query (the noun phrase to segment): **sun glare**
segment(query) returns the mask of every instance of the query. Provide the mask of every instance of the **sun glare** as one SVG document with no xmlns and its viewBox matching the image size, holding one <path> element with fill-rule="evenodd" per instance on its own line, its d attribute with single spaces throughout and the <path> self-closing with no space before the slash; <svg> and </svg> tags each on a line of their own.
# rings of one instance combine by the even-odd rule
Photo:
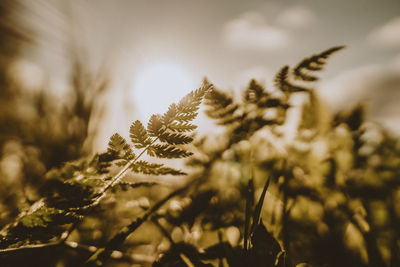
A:
<svg viewBox="0 0 400 267">
<path fill-rule="evenodd" d="M 134 88 L 134 99 L 141 118 L 147 121 L 152 114 L 160 113 L 161 114 L 165 112 L 170 104 L 178 101 L 185 95 L 196 87 L 197 85 L 189 72 L 179 65 L 171 62 L 159 62 L 148 65 L 138 72 L 135 79 Z"/>
</svg>

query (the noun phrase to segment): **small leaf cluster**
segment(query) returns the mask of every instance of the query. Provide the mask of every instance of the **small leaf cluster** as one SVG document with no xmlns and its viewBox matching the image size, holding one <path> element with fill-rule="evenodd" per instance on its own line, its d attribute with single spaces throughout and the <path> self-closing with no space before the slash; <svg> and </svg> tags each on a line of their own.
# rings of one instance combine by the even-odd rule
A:
<svg viewBox="0 0 400 267">
<path fill-rule="evenodd" d="M 189 135 L 197 126 L 191 123 L 198 114 L 199 107 L 203 98 L 213 85 L 205 81 L 200 88 L 191 92 L 183 98 L 176 104 L 171 104 L 166 112 L 162 115 L 158 114 L 152 115 L 146 127 L 138 120 L 132 123 L 129 133 L 133 147 L 121 136 L 117 133 L 111 136 L 108 146 L 108 152 L 114 156 L 118 166 L 124 166 L 129 165 L 130 170 L 136 173 L 140 173 L 150 175 L 185 175 L 186 173 L 164 165 L 160 163 L 150 163 L 144 160 L 137 160 L 139 156 L 134 153 L 134 149 L 142 149 L 142 155 L 145 151 L 151 157 L 171 159 L 184 158 L 191 156 L 192 152 L 189 151 L 183 146 L 192 143 L 193 137 Z"/>
</svg>

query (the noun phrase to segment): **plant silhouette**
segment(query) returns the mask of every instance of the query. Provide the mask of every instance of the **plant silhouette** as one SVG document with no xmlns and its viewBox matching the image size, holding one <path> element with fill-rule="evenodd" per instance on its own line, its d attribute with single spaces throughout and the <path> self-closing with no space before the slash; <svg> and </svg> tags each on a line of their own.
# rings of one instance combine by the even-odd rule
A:
<svg viewBox="0 0 400 267">
<path fill-rule="evenodd" d="M 39 192 L 41 197 L 0 231 L 0 258 L 6 267 L 21 262 L 21 255 L 34 259 L 39 251 L 58 251 L 50 263 L 61 262 L 67 266 L 112 266 L 137 263 L 147 266 L 331 266 L 396 266 L 400 265 L 399 250 L 399 209 L 398 204 L 400 148 L 398 139 L 390 135 L 381 127 L 366 120 L 364 107 L 360 106 L 334 114 L 328 113 L 314 85 L 328 58 L 345 47 L 336 46 L 304 59 L 294 67 L 283 66 L 274 77 L 274 88 L 269 89 L 252 79 L 239 99 L 204 80 L 200 88 L 189 93 L 176 104 L 171 104 L 165 113 L 152 115 L 146 126 L 138 120 L 133 122 L 129 131 L 129 141 L 117 133 L 110 137 L 107 152 L 66 162 L 61 166 L 46 173 L 46 181 Z M 193 134 L 197 126 L 194 122 L 204 99 L 204 113 L 221 129 L 221 134 L 201 136 Z M 180 177 L 177 186 L 164 183 L 168 178 L 150 179 L 157 176 Z M 287 125 L 293 109 L 300 113 L 295 124 Z M 293 95 L 303 95 L 303 101 L 300 105 L 293 102 Z M 179 158 L 186 164 L 179 169 L 172 163 Z M 105 231 L 98 219 L 111 222 Z M 140 251 L 146 251 L 148 257 L 140 256 Z"/>
</svg>

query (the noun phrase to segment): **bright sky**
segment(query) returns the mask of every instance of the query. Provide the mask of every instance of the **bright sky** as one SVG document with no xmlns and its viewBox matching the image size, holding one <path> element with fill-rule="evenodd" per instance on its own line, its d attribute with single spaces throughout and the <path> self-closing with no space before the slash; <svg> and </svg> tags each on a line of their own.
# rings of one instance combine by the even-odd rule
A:
<svg viewBox="0 0 400 267">
<path fill-rule="evenodd" d="M 113 94 L 122 94 L 134 108 L 137 114 L 125 114 L 123 109 L 112 110 L 110 117 L 113 124 L 105 135 L 111 134 L 122 122 L 116 118 L 126 117 L 121 121 L 133 121 L 138 114 L 144 119 L 152 112 L 161 112 L 174 99 L 178 99 L 199 84 L 204 76 L 219 87 L 239 90 L 253 77 L 260 79 L 270 86 L 273 75 L 284 64 L 295 64 L 304 57 L 336 45 L 347 45 L 347 49 L 330 60 L 320 85 L 322 93 L 333 107 L 344 107 L 365 100 L 369 103 L 371 117 L 375 119 L 385 118 L 384 122 L 400 133 L 400 94 L 400 0 L 394 0 L 306 0 L 302 1 L 260 0 L 198 0 L 194 1 L 180 0 L 135 1 L 125 0 L 54 1 L 50 4 L 44 0 L 32 2 L 25 0 L 28 10 L 24 20 L 34 29 L 40 33 L 39 49 L 34 50 L 32 60 L 47 72 L 62 76 L 64 59 L 63 48 L 69 42 L 72 31 L 81 48 L 86 49 L 88 62 L 95 66 L 105 61 L 114 82 Z M 148 103 L 148 99 L 157 97 L 157 101 Z"/>
</svg>

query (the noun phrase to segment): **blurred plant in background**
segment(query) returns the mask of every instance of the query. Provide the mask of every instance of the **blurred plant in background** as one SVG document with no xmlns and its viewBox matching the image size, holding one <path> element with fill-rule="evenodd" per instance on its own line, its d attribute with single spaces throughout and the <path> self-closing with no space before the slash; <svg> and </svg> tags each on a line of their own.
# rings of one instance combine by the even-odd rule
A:
<svg viewBox="0 0 400 267">
<path fill-rule="evenodd" d="M 44 83 L 36 90 L 32 90 L 24 81 L 16 66 L 24 60 L 20 52 L 27 45 L 35 44 L 34 34 L 23 27 L 16 18 L 24 7 L 19 1 L 5 1 L 0 4 L 0 30 L 1 40 L 0 55 L 1 59 L 0 84 L 1 89 L 0 94 L 0 162 L 1 211 L 0 224 L 3 225 L 15 217 L 20 211 L 39 198 L 38 189 L 43 185 L 45 172 L 55 167 L 59 167 L 65 162 L 77 159 L 91 153 L 91 139 L 96 132 L 89 134 L 89 122 L 98 96 L 108 86 L 105 77 L 95 77 L 87 69 L 84 62 L 78 56 L 78 51 L 72 47 L 70 53 L 70 69 L 69 84 L 70 92 L 67 98 L 62 99 L 56 98 L 52 92 L 52 88 L 47 88 Z"/>
</svg>

